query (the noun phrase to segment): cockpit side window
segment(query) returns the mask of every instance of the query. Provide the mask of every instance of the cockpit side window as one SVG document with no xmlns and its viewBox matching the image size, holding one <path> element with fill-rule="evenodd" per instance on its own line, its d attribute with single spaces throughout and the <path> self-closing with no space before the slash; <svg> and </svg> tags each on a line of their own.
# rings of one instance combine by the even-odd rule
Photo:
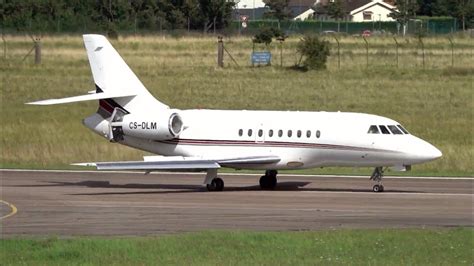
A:
<svg viewBox="0 0 474 266">
<path fill-rule="evenodd" d="M 368 134 L 379 134 L 379 131 L 376 125 L 372 125 L 369 127 Z"/>
<path fill-rule="evenodd" d="M 396 126 L 404 133 L 406 134 L 410 134 L 409 133 L 403 126 L 399 125 Z"/>
<path fill-rule="evenodd" d="M 385 127 L 387 126 L 381 125 L 379 127 L 383 135 L 384 134 L 390 134 L 389 130 Z"/>
<path fill-rule="evenodd" d="M 389 130 L 393 133 L 391 134 L 397 135 L 401 135 L 403 134 L 402 131 L 398 130 L 400 129 L 394 125 L 388 125 Z"/>
</svg>

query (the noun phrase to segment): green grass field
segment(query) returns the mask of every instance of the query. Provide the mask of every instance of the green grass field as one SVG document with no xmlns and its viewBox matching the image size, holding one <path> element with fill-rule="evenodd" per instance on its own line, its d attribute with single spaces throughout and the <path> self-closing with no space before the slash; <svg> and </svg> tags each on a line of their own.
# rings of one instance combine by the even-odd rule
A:
<svg viewBox="0 0 474 266">
<path fill-rule="evenodd" d="M 250 38 L 234 37 L 225 39 L 225 46 L 238 62 L 237 67 L 226 54 L 224 70 L 216 68 L 216 39 L 212 37 L 191 37 L 177 38 L 148 36 L 122 38 L 112 43 L 151 92 L 162 101 L 176 108 L 197 108 L 346 111 L 372 113 L 392 118 L 400 122 L 412 133 L 430 142 L 442 150 L 444 157 L 434 162 L 413 167 L 413 175 L 473 175 L 473 85 L 474 67 L 472 39 L 459 37 L 455 39 L 454 67 L 451 66 L 451 51 L 447 38 L 425 38 L 425 68 L 422 67 L 421 51 L 417 39 L 400 39 L 399 67 L 396 66 L 395 47 L 392 37 L 370 38 L 369 63 L 367 68 L 364 42 L 360 38 L 346 37 L 341 39 L 341 70 L 337 66 L 336 45 L 332 47 L 327 70 L 318 72 L 299 72 L 289 69 L 299 58 L 295 49 L 299 39 L 295 37 L 285 41 L 283 53 L 284 68 L 278 66 L 280 61 L 278 45 L 271 46 L 274 56 L 273 66 L 252 68 L 249 61 L 252 46 Z M 43 38 L 43 63 L 35 67 L 32 56 L 21 62 L 32 45 L 30 38 L 19 36 L 6 36 L 7 56 L 1 59 L 1 167 L 40 168 L 68 168 L 70 163 L 87 161 L 140 160 L 143 153 L 115 144 L 110 144 L 81 125 L 81 119 L 96 111 L 97 102 L 90 102 L 45 107 L 24 105 L 25 102 L 48 98 L 80 95 L 94 88 L 85 51 L 80 36 L 57 36 Z M 357 171 L 350 169 L 309 170 L 310 173 L 369 173 L 368 169 Z"/>
<path fill-rule="evenodd" d="M 292 265 L 470 265 L 474 264 L 473 251 L 473 229 L 432 229 L 369 230 L 345 230 L 318 232 L 206 232 L 154 237 L 117 238 L 109 239 L 97 238 L 49 239 L 1 239 L 0 260 L 3 265 L 143 265 Z"/>
</svg>

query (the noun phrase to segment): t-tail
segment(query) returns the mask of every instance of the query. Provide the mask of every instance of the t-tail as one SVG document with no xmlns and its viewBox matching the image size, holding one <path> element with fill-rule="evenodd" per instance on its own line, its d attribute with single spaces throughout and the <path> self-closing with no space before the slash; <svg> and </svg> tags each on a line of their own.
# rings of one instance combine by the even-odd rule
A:
<svg viewBox="0 0 474 266">
<path fill-rule="evenodd" d="M 112 141 L 121 141 L 123 134 L 123 127 L 125 120 L 137 123 L 142 123 L 140 117 L 145 117 L 154 114 L 162 119 L 171 119 L 170 114 L 174 114 L 177 111 L 171 109 L 166 105 L 157 100 L 144 86 L 107 39 L 101 35 L 88 34 L 83 36 L 84 42 L 88 57 L 96 89 L 85 95 L 56 99 L 45 100 L 27 103 L 37 105 L 51 105 L 95 100 L 99 100 L 99 107 L 97 112 L 83 120 L 83 124 L 97 133 Z M 181 119 L 177 114 L 175 119 Z"/>
</svg>

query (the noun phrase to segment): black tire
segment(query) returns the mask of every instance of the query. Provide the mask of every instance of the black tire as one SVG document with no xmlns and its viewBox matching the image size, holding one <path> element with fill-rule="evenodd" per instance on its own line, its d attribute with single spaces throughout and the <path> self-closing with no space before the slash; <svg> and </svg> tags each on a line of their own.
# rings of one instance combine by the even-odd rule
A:
<svg viewBox="0 0 474 266">
<path fill-rule="evenodd" d="M 270 190 L 275 188 L 277 183 L 277 180 L 276 176 L 268 176 L 264 175 L 263 177 L 262 175 L 259 181 L 260 186 L 262 190 Z"/>
<path fill-rule="evenodd" d="M 373 192 L 377 193 L 382 191 L 381 188 L 381 186 L 376 184 L 376 185 L 373 186 Z"/>
<path fill-rule="evenodd" d="M 220 178 L 214 178 L 213 180 L 212 178 L 211 184 L 207 184 L 206 186 L 208 191 L 223 191 L 224 185 L 224 181 Z"/>
<path fill-rule="evenodd" d="M 267 185 L 267 183 L 266 176 L 261 176 L 259 180 L 259 182 L 261 189 L 266 189 Z"/>
<path fill-rule="evenodd" d="M 275 176 L 271 176 L 267 179 L 269 179 L 269 189 L 273 189 L 275 188 L 277 184 L 277 180 L 276 175 Z"/>
</svg>

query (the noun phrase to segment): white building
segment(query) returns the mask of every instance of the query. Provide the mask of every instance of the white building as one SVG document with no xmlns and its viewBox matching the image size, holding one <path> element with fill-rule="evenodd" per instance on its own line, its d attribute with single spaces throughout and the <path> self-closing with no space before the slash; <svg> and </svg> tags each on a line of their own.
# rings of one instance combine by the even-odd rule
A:
<svg viewBox="0 0 474 266">
<path fill-rule="evenodd" d="M 261 8 L 265 7 L 265 2 L 264 4 L 263 0 L 237 0 L 236 3 L 236 9 L 254 9 Z"/>
<path fill-rule="evenodd" d="M 392 12 L 397 10 L 396 7 L 389 4 L 380 0 L 374 0 L 362 6 L 350 11 L 351 20 L 355 22 L 379 21 L 394 21 L 394 19 L 389 16 Z"/>
<path fill-rule="evenodd" d="M 293 18 L 293 20 L 301 20 L 303 21 L 309 18 L 312 18 L 315 11 L 311 8 L 308 9 L 302 13 Z"/>
</svg>

